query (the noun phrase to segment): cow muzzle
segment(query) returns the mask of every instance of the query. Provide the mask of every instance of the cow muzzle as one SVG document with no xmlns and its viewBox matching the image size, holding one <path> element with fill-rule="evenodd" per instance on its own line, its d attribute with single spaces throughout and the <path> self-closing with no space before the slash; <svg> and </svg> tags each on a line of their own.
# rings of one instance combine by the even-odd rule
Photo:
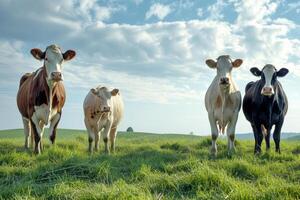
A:
<svg viewBox="0 0 300 200">
<path fill-rule="evenodd" d="M 263 87 L 261 93 L 262 95 L 267 96 L 272 96 L 274 93 L 274 91 L 272 87 Z"/>
<path fill-rule="evenodd" d="M 223 78 L 220 78 L 219 84 L 225 86 L 229 85 L 230 83 L 229 82 L 229 78 L 225 77 L 221 77 Z"/>
<path fill-rule="evenodd" d="M 51 80 L 56 81 L 54 82 L 62 81 L 62 76 L 61 72 L 52 72 L 51 75 Z"/>
<path fill-rule="evenodd" d="M 106 106 L 102 108 L 101 112 L 106 113 L 110 112 L 110 107 Z"/>
</svg>

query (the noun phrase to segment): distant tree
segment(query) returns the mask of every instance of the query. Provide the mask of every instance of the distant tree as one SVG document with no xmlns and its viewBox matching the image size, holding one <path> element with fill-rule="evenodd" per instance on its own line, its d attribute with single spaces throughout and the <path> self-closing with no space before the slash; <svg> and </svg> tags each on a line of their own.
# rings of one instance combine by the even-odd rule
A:
<svg viewBox="0 0 300 200">
<path fill-rule="evenodd" d="M 133 128 L 132 127 L 128 127 L 126 131 L 127 132 L 134 132 Z"/>
<path fill-rule="evenodd" d="M 194 132 L 192 131 L 191 130 L 190 135 L 194 135 Z"/>
</svg>

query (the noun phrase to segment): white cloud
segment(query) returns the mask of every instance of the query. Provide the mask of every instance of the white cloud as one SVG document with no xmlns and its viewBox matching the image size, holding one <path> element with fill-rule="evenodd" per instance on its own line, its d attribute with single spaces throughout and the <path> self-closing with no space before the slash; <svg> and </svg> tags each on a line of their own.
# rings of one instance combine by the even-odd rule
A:
<svg viewBox="0 0 300 200">
<path fill-rule="evenodd" d="M 252 25 L 266 23 L 270 21 L 270 15 L 272 15 L 276 10 L 280 3 L 280 0 L 273 1 L 271 0 L 243 0 L 245 1 L 234 0 L 234 5 L 236 9 L 237 14 L 238 12 L 237 24 L 242 25 Z"/>
<path fill-rule="evenodd" d="M 197 11 L 197 16 L 202 17 L 204 13 L 204 12 L 202 8 L 198 8 Z"/>
<path fill-rule="evenodd" d="M 195 3 L 194 1 L 190 0 L 179 0 L 178 5 L 179 9 L 189 9 L 193 7 Z"/>
<path fill-rule="evenodd" d="M 148 19 L 152 17 L 152 16 L 157 17 L 159 20 L 163 20 L 167 15 L 171 13 L 172 10 L 171 9 L 169 5 L 165 5 L 158 3 L 154 3 L 156 4 L 151 5 L 150 9 L 146 12 L 145 18 Z"/>
<path fill-rule="evenodd" d="M 208 6 L 207 10 L 210 14 L 209 18 L 215 20 L 221 20 L 225 17 L 224 16 L 222 13 L 223 8 L 228 4 L 223 1 L 225 0 L 217 0 L 217 2 L 216 3 L 209 6 Z"/>
<path fill-rule="evenodd" d="M 144 1 L 142 0 L 131 0 L 137 5 L 138 5 L 142 3 Z"/>
<path fill-rule="evenodd" d="M 101 66 L 85 66 L 73 64 L 70 68 L 66 67 L 65 77 L 66 81 L 71 88 L 77 89 L 82 88 L 88 91 L 90 88 L 95 87 L 99 84 L 116 87 L 118 87 L 122 93 L 126 100 L 133 101 L 147 102 L 156 103 L 167 103 L 199 101 L 199 96 L 196 90 L 192 89 L 186 89 L 186 87 L 182 87 L 178 88 L 178 82 L 172 82 L 171 80 L 152 77 L 143 77 L 136 75 L 132 75 L 125 72 L 111 71 L 113 70 L 106 69 Z M 90 77 L 87 80 L 86 77 Z"/>
</svg>

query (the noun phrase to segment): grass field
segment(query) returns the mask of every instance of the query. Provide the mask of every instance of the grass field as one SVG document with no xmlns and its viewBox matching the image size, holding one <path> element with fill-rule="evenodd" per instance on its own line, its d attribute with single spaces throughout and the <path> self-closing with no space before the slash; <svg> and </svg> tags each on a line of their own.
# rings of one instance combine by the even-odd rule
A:
<svg viewBox="0 0 300 200">
<path fill-rule="evenodd" d="M 46 137 L 44 137 L 45 149 L 42 155 L 37 156 L 23 150 L 23 130 L 12 130 L 10 131 L 0 131 L 0 199 L 7 199 L 271 199 L 300 199 L 300 140 L 290 141 L 286 140 L 282 141 L 282 154 L 278 155 L 274 151 L 274 142 L 270 143 L 272 150 L 259 156 L 253 156 L 253 140 L 237 141 L 236 145 L 237 153 L 227 157 L 225 140 L 218 140 L 219 153 L 216 158 L 211 158 L 209 153 L 210 143 L 210 138 L 187 135 L 163 135 L 140 133 L 124 133 L 118 135 L 116 153 L 108 156 L 103 154 L 103 143 L 101 143 L 101 151 L 91 155 L 87 154 L 87 139 L 85 131 L 67 130 L 58 130 L 57 145 L 52 146 Z"/>
</svg>

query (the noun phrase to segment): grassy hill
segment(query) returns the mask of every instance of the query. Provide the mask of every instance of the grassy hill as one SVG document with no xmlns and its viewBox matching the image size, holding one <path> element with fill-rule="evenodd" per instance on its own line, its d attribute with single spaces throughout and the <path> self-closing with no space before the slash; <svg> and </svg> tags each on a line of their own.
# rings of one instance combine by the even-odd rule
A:
<svg viewBox="0 0 300 200">
<path fill-rule="evenodd" d="M 0 199 L 7 199 L 273 199 L 300 199 L 300 142 L 294 141 L 282 140 L 282 154 L 274 154 L 274 145 L 272 141 L 272 150 L 259 156 L 253 156 L 253 140 L 238 140 L 236 144 L 237 153 L 231 157 L 226 155 L 226 140 L 218 140 L 219 153 L 217 158 L 211 158 L 209 153 L 210 138 L 186 135 L 164 135 L 140 133 L 124 133 L 118 135 L 117 142 L 116 155 L 104 155 L 102 150 L 91 155 L 87 153 L 87 137 L 85 131 L 67 130 L 59 130 L 56 146 L 50 146 L 48 139 L 44 136 L 45 149 L 42 155 L 37 156 L 23 150 L 23 130 L 11 130 L 9 131 L 0 131 Z M 103 142 L 100 147 L 103 149 Z"/>
</svg>

